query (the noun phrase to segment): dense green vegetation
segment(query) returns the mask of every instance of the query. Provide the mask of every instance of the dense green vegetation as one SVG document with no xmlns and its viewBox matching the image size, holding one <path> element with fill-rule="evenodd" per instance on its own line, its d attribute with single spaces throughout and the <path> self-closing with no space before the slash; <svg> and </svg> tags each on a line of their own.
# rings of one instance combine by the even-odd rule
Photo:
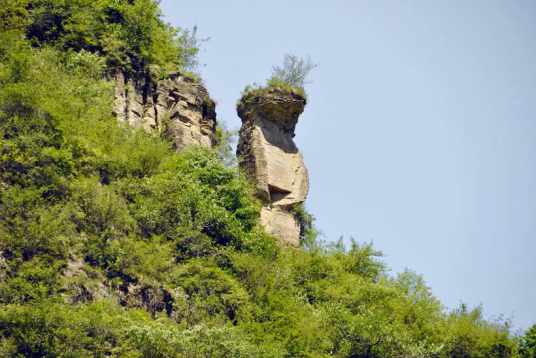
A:
<svg viewBox="0 0 536 358">
<path fill-rule="evenodd" d="M 521 339 L 520 349 L 522 357 L 529 358 L 536 358 L 536 324 L 529 329 Z"/>
<path fill-rule="evenodd" d="M 193 148 L 177 154 L 163 139 L 119 126 L 111 114 L 112 88 L 105 75 L 114 65 L 141 72 L 154 65 L 167 71 L 185 68 L 188 53 L 195 53 L 195 48 L 187 48 L 178 33 L 160 20 L 157 4 L 152 0 L 48 1 L 8 0 L 0 15 L 2 29 L 0 41 L 0 357 L 286 357 L 519 357 L 517 340 L 511 336 L 507 323 L 485 321 L 479 308 L 446 312 L 419 276 L 409 271 L 390 277 L 371 245 L 323 245 L 316 239 L 307 214 L 301 211 L 310 231 L 302 249 L 281 248 L 258 227 L 259 206 L 248 183 L 214 151 Z M 534 334 L 523 341 L 524 357 L 534 357 Z"/>
<path fill-rule="evenodd" d="M 12 31 L 24 32 L 30 44 L 37 47 L 52 45 L 60 51 L 87 51 L 102 56 L 109 68 L 119 67 L 126 72 L 148 72 L 158 76 L 174 71 L 194 69 L 196 62 L 195 32 L 180 29 L 169 25 L 162 21 L 158 3 L 153 0 L 17 0 L 3 0 L 0 12 L 0 28 L 3 32 Z"/>
</svg>

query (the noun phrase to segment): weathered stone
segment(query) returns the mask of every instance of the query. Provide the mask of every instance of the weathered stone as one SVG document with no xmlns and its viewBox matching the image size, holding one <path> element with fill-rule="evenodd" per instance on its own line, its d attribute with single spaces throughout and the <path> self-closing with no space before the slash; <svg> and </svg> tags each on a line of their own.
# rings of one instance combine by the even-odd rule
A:
<svg viewBox="0 0 536 358">
<path fill-rule="evenodd" d="M 115 89 L 113 107 L 113 112 L 114 114 L 120 122 L 126 122 L 126 113 L 128 108 L 126 96 L 126 80 L 123 71 L 116 71 L 114 74 L 113 79 L 115 83 Z"/>
<path fill-rule="evenodd" d="M 267 232 L 282 241 L 293 246 L 299 246 L 300 227 L 294 216 L 289 211 L 277 206 L 266 206 L 261 209 L 261 214 L 260 218 L 261 224 Z"/>
<path fill-rule="evenodd" d="M 264 204 L 261 214 L 261 222 L 267 231 L 284 242 L 295 246 L 299 244 L 300 229 L 299 225 L 291 211 L 297 205 L 305 201 L 308 190 L 308 174 L 302 156 L 293 140 L 295 127 L 299 116 L 304 111 L 305 99 L 299 95 L 275 89 L 256 95 L 250 95 L 243 98 L 238 106 L 238 114 L 242 120 L 242 124 L 237 152 L 240 165 L 255 182 L 258 195 Z"/>
<path fill-rule="evenodd" d="M 0 252 L 0 282 L 2 282 L 6 279 L 7 275 L 8 268 L 9 268 L 8 264 L 4 256 L 4 253 L 1 249 Z"/>
<path fill-rule="evenodd" d="M 159 117 L 164 119 L 165 123 L 165 130 L 168 136 L 173 142 L 175 147 L 179 150 L 190 145 L 199 145 L 207 147 L 212 147 L 215 142 L 216 119 L 215 104 L 210 98 L 206 89 L 201 85 L 179 75 L 173 75 L 168 79 L 159 81 L 157 87 L 157 102 L 156 111 Z"/>
<path fill-rule="evenodd" d="M 88 270 L 88 268 L 81 258 L 73 257 L 72 256 L 68 259 L 66 268 L 63 271 L 64 280 L 63 281 L 63 289 L 68 299 L 72 303 L 88 302 L 104 298 L 110 297 L 110 291 L 104 283 L 106 278 L 102 274 L 95 270 Z"/>
<path fill-rule="evenodd" d="M 125 306 L 130 307 L 142 308 L 154 315 L 158 312 L 165 312 L 169 315 L 172 315 L 173 311 L 173 305 L 172 303 L 173 299 L 169 291 L 160 286 L 156 285 L 146 284 L 138 281 L 136 284 L 132 283 L 123 286 L 120 290 L 116 292 L 118 294 L 120 303 Z"/>
<path fill-rule="evenodd" d="M 172 74 L 165 79 L 155 82 L 148 76 L 143 76 L 139 78 L 127 78 L 123 72 L 117 71 L 114 75 L 115 87 L 114 112 L 118 120 L 136 128 L 142 128 L 149 132 L 157 130 L 162 133 L 171 140 L 176 149 L 180 150 L 187 146 L 196 145 L 211 147 L 215 144 L 216 117 L 215 104 L 210 98 L 206 89 L 200 84 L 180 74 Z"/>
</svg>

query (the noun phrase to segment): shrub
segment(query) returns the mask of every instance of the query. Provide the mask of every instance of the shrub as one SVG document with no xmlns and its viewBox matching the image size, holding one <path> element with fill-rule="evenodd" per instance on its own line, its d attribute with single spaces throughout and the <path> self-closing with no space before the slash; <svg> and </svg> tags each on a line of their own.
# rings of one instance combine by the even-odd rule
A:
<svg viewBox="0 0 536 358">
<path fill-rule="evenodd" d="M 414 357 L 515 357 L 517 347 L 507 324 L 485 321 L 479 310 L 444 311 L 419 275 L 409 272 L 391 278 L 372 245 L 324 245 L 311 229 L 312 219 L 301 207 L 295 211 L 307 234 L 304 248 L 282 248 L 258 226 L 259 207 L 250 184 L 238 175 L 238 169 L 221 161 L 228 155 L 228 146 L 217 150 L 194 148 L 176 154 L 163 139 L 120 126 L 111 115 L 112 85 L 102 78 L 107 66 L 120 65 L 132 71 L 151 65 L 167 69 L 185 64 L 180 34 L 162 22 L 156 2 L 148 0 L 62 0 L 8 1 L 0 10 L 3 30 L 0 34 L 0 356 L 59 357 L 207 357 Z M 296 83 L 275 78 L 270 85 L 296 92 Z M 523 354 L 531 356 L 533 329 L 522 339 Z"/>
<path fill-rule="evenodd" d="M 52 45 L 62 50 L 86 51 L 104 56 L 107 64 L 110 68 L 121 67 L 128 72 L 147 72 L 151 68 L 161 73 L 195 69 L 198 41 L 196 37 L 196 29 L 188 31 L 173 27 L 164 22 L 157 2 L 153 0 L 120 1 L 106 0 L 96 2 L 81 0 L 72 1 L 60 0 L 19 1 L 15 2 L 10 0 L 7 7 L 3 8 L 0 17 L 6 21 L 1 23 L 8 29 L 23 31 L 34 46 Z"/>
<path fill-rule="evenodd" d="M 260 85 L 255 83 L 251 85 L 246 86 L 238 103 L 246 101 L 250 98 L 266 95 L 274 90 L 290 93 L 306 99 L 307 97 L 304 87 L 308 83 L 307 78 L 311 72 L 316 66 L 309 58 L 305 59 L 292 55 L 286 54 L 282 66 L 274 66 L 271 77 L 267 81 L 265 86 Z"/>
<path fill-rule="evenodd" d="M 267 81 L 269 85 L 285 84 L 295 88 L 303 88 L 308 83 L 307 78 L 311 72 L 317 65 L 313 63 L 310 57 L 305 58 L 301 58 L 295 55 L 286 54 L 284 58 L 282 66 L 274 66 L 271 78 Z"/>
<path fill-rule="evenodd" d="M 536 358 L 536 325 L 531 326 L 521 338 L 521 343 L 520 352 L 522 358 Z"/>
</svg>

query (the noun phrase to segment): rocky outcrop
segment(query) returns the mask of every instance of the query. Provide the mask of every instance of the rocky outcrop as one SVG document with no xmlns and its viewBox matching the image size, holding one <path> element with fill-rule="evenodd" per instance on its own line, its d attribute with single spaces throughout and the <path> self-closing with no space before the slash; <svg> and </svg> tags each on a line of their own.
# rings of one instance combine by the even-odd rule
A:
<svg viewBox="0 0 536 358">
<path fill-rule="evenodd" d="M 299 245 L 300 231 L 300 226 L 291 210 L 297 205 L 305 201 L 308 191 L 308 174 L 302 156 L 293 140 L 295 128 L 299 116 L 303 111 L 306 102 L 304 98 L 296 94 L 276 89 L 272 89 L 244 95 L 239 104 L 237 110 L 242 123 L 237 151 L 240 166 L 255 182 L 258 196 L 262 201 L 261 222 L 267 231 L 283 242 L 295 246 Z"/>
<path fill-rule="evenodd" d="M 1 249 L 0 251 L 0 282 L 2 282 L 6 279 L 8 270 L 9 268 L 8 264 L 4 256 L 4 253 Z"/>
<path fill-rule="evenodd" d="M 67 265 L 63 271 L 62 289 L 64 292 L 64 296 L 73 304 L 78 303 L 89 302 L 105 298 L 109 298 L 111 295 L 109 288 L 105 285 L 106 279 L 99 271 L 93 269 L 85 263 L 83 259 L 76 257 L 70 256 L 67 261 Z"/>
<path fill-rule="evenodd" d="M 114 113 L 120 122 L 124 122 L 135 128 L 142 128 L 147 131 L 159 131 L 171 141 L 176 149 L 180 150 L 189 145 L 199 145 L 209 147 L 215 145 L 216 114 L 215 109 L 215 104 L 210 98 L 204 86 L 191 79 L 180 74 L 172 74 L 165 79 L 154 82 L 149 76 L 128 77 L 121 71 L 116 71 L 114 75 L 115 86 L 114 107 Z"/>
</svg>

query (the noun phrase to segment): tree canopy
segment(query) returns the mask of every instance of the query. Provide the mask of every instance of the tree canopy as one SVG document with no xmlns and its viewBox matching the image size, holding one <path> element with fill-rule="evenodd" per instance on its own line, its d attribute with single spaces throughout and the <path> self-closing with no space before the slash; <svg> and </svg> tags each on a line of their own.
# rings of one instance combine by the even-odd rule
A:
<svg viewBox="0 0 536 358">
<path fill-rule="evenodd" d="M 196 41 L 191 41 L 196 30 L 190 31 L 171 26 L 163 21 L 158 3 L 153 0 L 35 0 L 7 0 L 0 12 L 1 25 L 4 32 L 15 31 L 23 33 L 32 46 L 39 47 L 51 45 L 59 50 L 79 52 L 83 50 L 102 56 L 109 67 L 119 67 L 128 72 L 146 71 L 151 70 L 161 73 L 183 70 L 193 70 L 194 60 L 198 50 Z"/>
</svg>

